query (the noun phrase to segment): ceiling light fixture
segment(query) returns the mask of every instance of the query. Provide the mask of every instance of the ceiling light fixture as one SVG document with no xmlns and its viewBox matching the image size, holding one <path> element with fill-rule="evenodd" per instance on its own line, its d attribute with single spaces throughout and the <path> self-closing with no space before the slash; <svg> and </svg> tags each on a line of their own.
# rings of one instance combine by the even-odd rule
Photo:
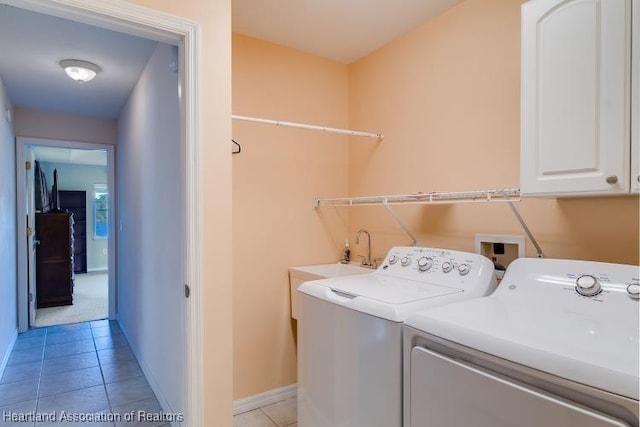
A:
<svg viewBox="0 0 640 427">
<path fill-rule="evenodd" d="M 65 73 L 72 79 L 80 83 L 89 82 L 102 70 L 99 66 L 90 62 L 73 59 L 66 59 L 59 62 L 60 66 L 64 69 Z"/>
</svg>

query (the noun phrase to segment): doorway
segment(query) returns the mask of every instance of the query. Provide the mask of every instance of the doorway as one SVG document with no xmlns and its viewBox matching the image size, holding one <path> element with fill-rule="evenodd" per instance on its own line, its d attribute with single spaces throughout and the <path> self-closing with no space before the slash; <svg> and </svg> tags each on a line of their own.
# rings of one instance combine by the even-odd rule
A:
<svg viewBox="0 0 640 427">
<path fill-rule="evenodd" d="M 109 282 L 109 263 L 109 239 L 114 236 L 108 231 L 113 228 L 109 215 L 113 208 L 109 203 L 109 194 L 114 193 L 112 184 L 113 165 L 109 164 L 110 152 L 114 148 L 100 149 L 88 145 L 84 148 L 70 148 L 67 141 L 64 146 L 54 146 L 55 141 L 46 141 L 49 145 L 38 145 L 43 142 L 34 138 L 20 138 L 18 149 L 24 153 L 28 167 L 25 167 L 25 195 L 18 194 L 18 198 L 26 201 L 26 225 L 31 232 L 27 237 L 27 252 L 28 264 L 27 279 L 30 292 L 29 323 L 32 328 L 113 318 L 115 314 L 109 307 Z M 47 244 L 57 243 L 60 237 L 54 235 L 57 230 L 49 228 L 38 230 L 38 223 L 47 224 L 57 213 L 70 214 L 73 228 L 61 230 L 63 239 L 71 246 L 55 246 L 71 257 L 64 256 L 61 261 L 47 262 L 46 255 L 58 258 L 60 254 L 46 250 Z M 71 271 L 71 296 L 66 299 L 69 273 Z M 75 147 L 84 147 L 86 144 L 70 144 Z M 39 278 L 45 282 L 38 285 Z M 62 288 L 54 280 L 61 282 Z"/>
<path fill-rule="evenodd" d="M 199 144 L 197 116 L 197 76 L 195 68 L 198 56 L 195 44 L 198 34 L 197 24 L 165 15 L 124 2 L 109 4 L 98 2 L 93 3 L 57 4 L 48 1 L 16 0 L 11 4 L 39 12 L 73 19 L 77 21 L 132 33 L 179 46 L 180 114 L 180 136 L 173 141 L 185 149 L 184 158 L 174 160 L 181 162 L 184 185 L 183 207 L 185 214 L 184 221 L 180 223 L 184 228 L 184 245 L 185 279 L 178 284 L 181 293 L 184 282 L 188 284 L 192 299 L 173 299 L 184 306 L 184 322 L 182 326 L 182 335 L 185 339 L 184 352 L 185 380 L 183 385 L 175 383 L 178 393 L 184 393 L 184 406 L 188 425 L 200 425 L 202 389 L 201 360 L 199 295 L 200 291 L 200 266 L 196 255 L 199 245 L 199 228 L 197 196 L 198 173 L 196 168 Z M 28 290 L 21 284 L 26 282 L 23 274 L 21 282 L 19 308 L 28 305 Z M 20 316 L 20 329 L 24 330 L 28 322 L 26 309 Z M 18 243 L 21 249 L 18 253 L 26 253 L 26 239 L 19 238 Z M 19 227 L 26 223 L 27 216 L 20 214 L 18 218 Z M 115 297 L 110 299 L 110 306 L 115 307 Z M 122 231 L 123 221 L 119 220 L 118 229 Z M 115 247 L 110 247 L 108 253 L 115 253 Z M 23 204 L 26 199 L 18 197 L 18 201 Z M 18 177 L 21 181 L 25 177 L 19 173 Z M 25 155 L 18 150 L 17 157 Z M 110 257 L 110 262 L 114 262 L 114 257 Z M 114 238 L 109 240 L 112 246 Z M 137 335 L 133 339 L 142 339 Z M 24 157 L 19 164 L 24 164 Z M 24 187 L 20 182 L 18 188 Z M 154 379 L 150 378 L 153 387 Z M 142 366 L 143 370 L 150 367 Z"/>
</svg>

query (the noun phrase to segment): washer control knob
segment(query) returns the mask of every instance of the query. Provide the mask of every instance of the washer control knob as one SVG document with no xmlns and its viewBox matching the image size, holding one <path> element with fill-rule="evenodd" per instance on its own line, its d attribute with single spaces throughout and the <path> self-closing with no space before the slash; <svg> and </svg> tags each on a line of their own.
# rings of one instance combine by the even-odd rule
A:
<svg viewBox="0 0 640 427">
<path fill-rule="evenodd" d="M 627 291 L 629 296 L 632 298 L 637 300 L 640 299 L 640 284 L 636 283 L 632 283 L 627 286 Z"/>
<path fill-rule="evenodd" d="M 444 273 L 448 273 L 452 271 L 454 266 L 452 262 L 447 261 L 443 263 L 441 268 Z"/>
<path fill-rule="evenodd" d="M 464 264 L 460 264 L 458 268 L 458 271 L 461 276 L 463 276 L 467 275 L 470 271 L 471 270 L 470 265 L 462 263 Z"/>
<path fill-rule="evenodd" d="M 411 262 L 411 259 L 408 257 L 406 256 L 401 259 L 401 265 L 404 267 L 408 266 Z"/>
<path fill-rule="evenodd" d="M 418 266 L 420 271 L 426 271 L 430 269 L 432 267 L 433 263 L 433 259 L 429 257 L 421 257 L 418 261 Z"/>
<path fill-rule="evenodd" d="M 390 255 L 389 260 L 389 264 L 395 264 L 397 262 L 398 258 L 396 255 Z"/>
<path fill-rule="evenodd" d="M 601 286 L 597 278 L 591 275 L 580 275 L 576 280 L 576 284 L 575 288 L 577 292 L 581 295 L 589 297 L 595 296 L 601 292 Z"/>
</svg>

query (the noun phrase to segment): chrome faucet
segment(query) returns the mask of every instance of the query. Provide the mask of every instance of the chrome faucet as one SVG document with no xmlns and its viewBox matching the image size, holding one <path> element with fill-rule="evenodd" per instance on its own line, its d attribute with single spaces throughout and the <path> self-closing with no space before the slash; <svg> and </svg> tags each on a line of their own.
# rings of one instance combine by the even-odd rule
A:
<svg viewBox="0 0 640 427">
<path fill-rule="evenodd" d="M 363 228 L 357 231 L 355 240 L 356 244 L 359 244 L 360 236 L 361 233 L 365 233 L 368 239 L 368 252 L 366 257 L 363 257 L 363 259 L 361 263 L 361 266 L 370 268 L 374 266 L 373 265 L 371 258 L 371 238 L 370 233 L 365 229 Z"/>
</svg>

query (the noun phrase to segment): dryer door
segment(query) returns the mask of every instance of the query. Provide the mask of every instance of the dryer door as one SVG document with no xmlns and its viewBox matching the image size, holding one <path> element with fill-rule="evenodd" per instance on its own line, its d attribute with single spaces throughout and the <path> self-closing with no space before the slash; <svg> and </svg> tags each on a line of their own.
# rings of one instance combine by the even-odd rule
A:
<svg viewBox="0 0 640 427">
<path fill-rule="evenodd" d="M 628 427 L 628 424 L 559 397 L 438 354 L 421 347 L 414 347 L 411 352 L 410 395 L 410 404 L 408 417 L 405 421 L 405 427 L 424 427 L 428 426 L 447 427 L 473 426 L 478 427 L 530 427 L 553 426 L 610 427 Z"/>
</svg>

